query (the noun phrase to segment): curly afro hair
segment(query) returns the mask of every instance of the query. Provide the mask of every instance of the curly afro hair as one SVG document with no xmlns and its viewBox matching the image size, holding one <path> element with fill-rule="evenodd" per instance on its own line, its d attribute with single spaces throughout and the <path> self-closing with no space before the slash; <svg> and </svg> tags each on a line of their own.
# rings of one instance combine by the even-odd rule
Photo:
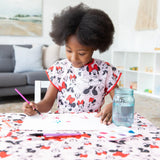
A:
<svg viewBox="0 0 160 160">
<path fill-rule="evenodd" d="M 77 38 L 79 42 L 83 45 L 92 47 L 99 50 L 101 52 L 103 52 L 109 48 L 113 41 L 114 27 L 112 22 L 108 15 L 104 12 L 102 10 L 89 8 L 88 6 L 82 3 L 74 7 L 68 7 L 63 10 L 60 14 L 55 15 L 53 20 L 52 23 L 52 30 L 50 33 L 50 35 L 55 43 L 59 45 L 64 45 L 70 35 L 76 35 Z"/>
</svg>

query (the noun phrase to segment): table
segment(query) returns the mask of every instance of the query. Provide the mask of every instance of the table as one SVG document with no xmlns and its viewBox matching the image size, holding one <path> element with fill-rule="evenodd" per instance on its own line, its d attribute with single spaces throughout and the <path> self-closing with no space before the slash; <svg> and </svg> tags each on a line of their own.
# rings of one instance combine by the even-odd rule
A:
<svg viewBox="0 0 160 160">
<path fill-rule="evenodd" d="M 118 160 L 122 159 L 133 160 L 141 160 L 139 159 L 148 160 L 160 160 L 160 129 L 155 127 L 153 124 L 139 114 L 135 112 L 134 121 L 134 128 L 138 130 L 138 135 L 125 139 L 121 139 L 117 141 L 108 141 L 105 137 L 105 133 L 101 132 L 94 131 L 90 131 L 82 132 L 80 136 L 70 137 L 66 137 L 46 138 L 42 136 L 40 137 L 28 136 L 26 131 L 19 130 L 21 126 L 26 115 L 22 113 L 0 113 L 0 159 L 9 160 L 41 160 L 39 159 L 48 160 L 58 159 L 63 160 L 78 160 L 82 159 L 93 160 L 107 159 L 111 160 L 115 159 Z"/>
</svg>

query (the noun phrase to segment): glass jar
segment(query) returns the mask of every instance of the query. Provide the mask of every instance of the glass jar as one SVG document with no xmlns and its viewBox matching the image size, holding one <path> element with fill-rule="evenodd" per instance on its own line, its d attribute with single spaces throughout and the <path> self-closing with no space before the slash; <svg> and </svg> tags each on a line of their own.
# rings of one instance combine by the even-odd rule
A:
<svg viewBox="0 0 160 160">
<path fill-rule="evenodd" d="M 124 88 L 117 88 L 116 87 L 115 92 L 113 99 L 112 117 L 112 119 L 113 123 L 117 126 L 124 126 L 129 127 L 133 124 L 134 120 L 134 109 L 135 101 L 133 93 L 134 95 L 134 93 L 132 89 Z"/>
</svg>

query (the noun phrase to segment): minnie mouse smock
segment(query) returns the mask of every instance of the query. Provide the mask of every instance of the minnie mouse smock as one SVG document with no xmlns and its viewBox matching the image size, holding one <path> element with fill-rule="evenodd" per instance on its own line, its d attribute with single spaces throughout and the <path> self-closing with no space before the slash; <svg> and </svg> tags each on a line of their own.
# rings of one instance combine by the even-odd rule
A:
<svg viewBox="0 0 160 160">
<path fill-rule="evenodd" d="M 101 60 L 95 59 L 91 62 L 80 68 L 76 68 L 72 66 L 72 64 L 67 60 L 69 59 L 64 59 L 59 61 L 58 61 L 54 64 L 48 69 L 46 71 L 48 77 L 52 85 L 58 89 L 57 101 L 58 107 L 58 113 L 65 113 L 72 112 L 76 113 L 83 112 L 95 112 L 99 111 L 102 106 L 104 102 L 104 98 L 115 86 L 119 80 L 121 76 L 121 72 L 107 62 L 105 62 Z"/>
</svg>

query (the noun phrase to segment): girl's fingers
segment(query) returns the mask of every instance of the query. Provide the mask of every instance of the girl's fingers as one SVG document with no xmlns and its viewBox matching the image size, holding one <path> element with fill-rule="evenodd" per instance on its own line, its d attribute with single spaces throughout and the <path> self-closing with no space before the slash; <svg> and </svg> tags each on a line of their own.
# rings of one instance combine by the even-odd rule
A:
<svg viewBox="0 0 160 160">
<path fill-rule="evenodd" d="M 107 124 L 110 125 L 112 122 L 112 116 L 111 116 Z"/>
<path fill-rule="evenodd" d="M 22 107 L 23 112 L 28 115 L 31 116 L 31 115 L 35 115 L 36 114 L 36 110 L 35 112 L 33 108 L 35 106 L 34 103 L 31 103 L 29 104 L 25 102 Z"/>
<path fill-rule="evenodd" d="M 101 119 L 104 124 L 108 124 L 108 122 L 111 123 L 112 117 L 111 119 L 112 115 L 113 114 L 109 113 L 105 115 L 103 115 L 103 117 Z"/>
<path fill-rule="evenodd" d="M 102 115 L 102 111 L 99 112 L 94 116 L 99 117 Z"/>
</svg>

